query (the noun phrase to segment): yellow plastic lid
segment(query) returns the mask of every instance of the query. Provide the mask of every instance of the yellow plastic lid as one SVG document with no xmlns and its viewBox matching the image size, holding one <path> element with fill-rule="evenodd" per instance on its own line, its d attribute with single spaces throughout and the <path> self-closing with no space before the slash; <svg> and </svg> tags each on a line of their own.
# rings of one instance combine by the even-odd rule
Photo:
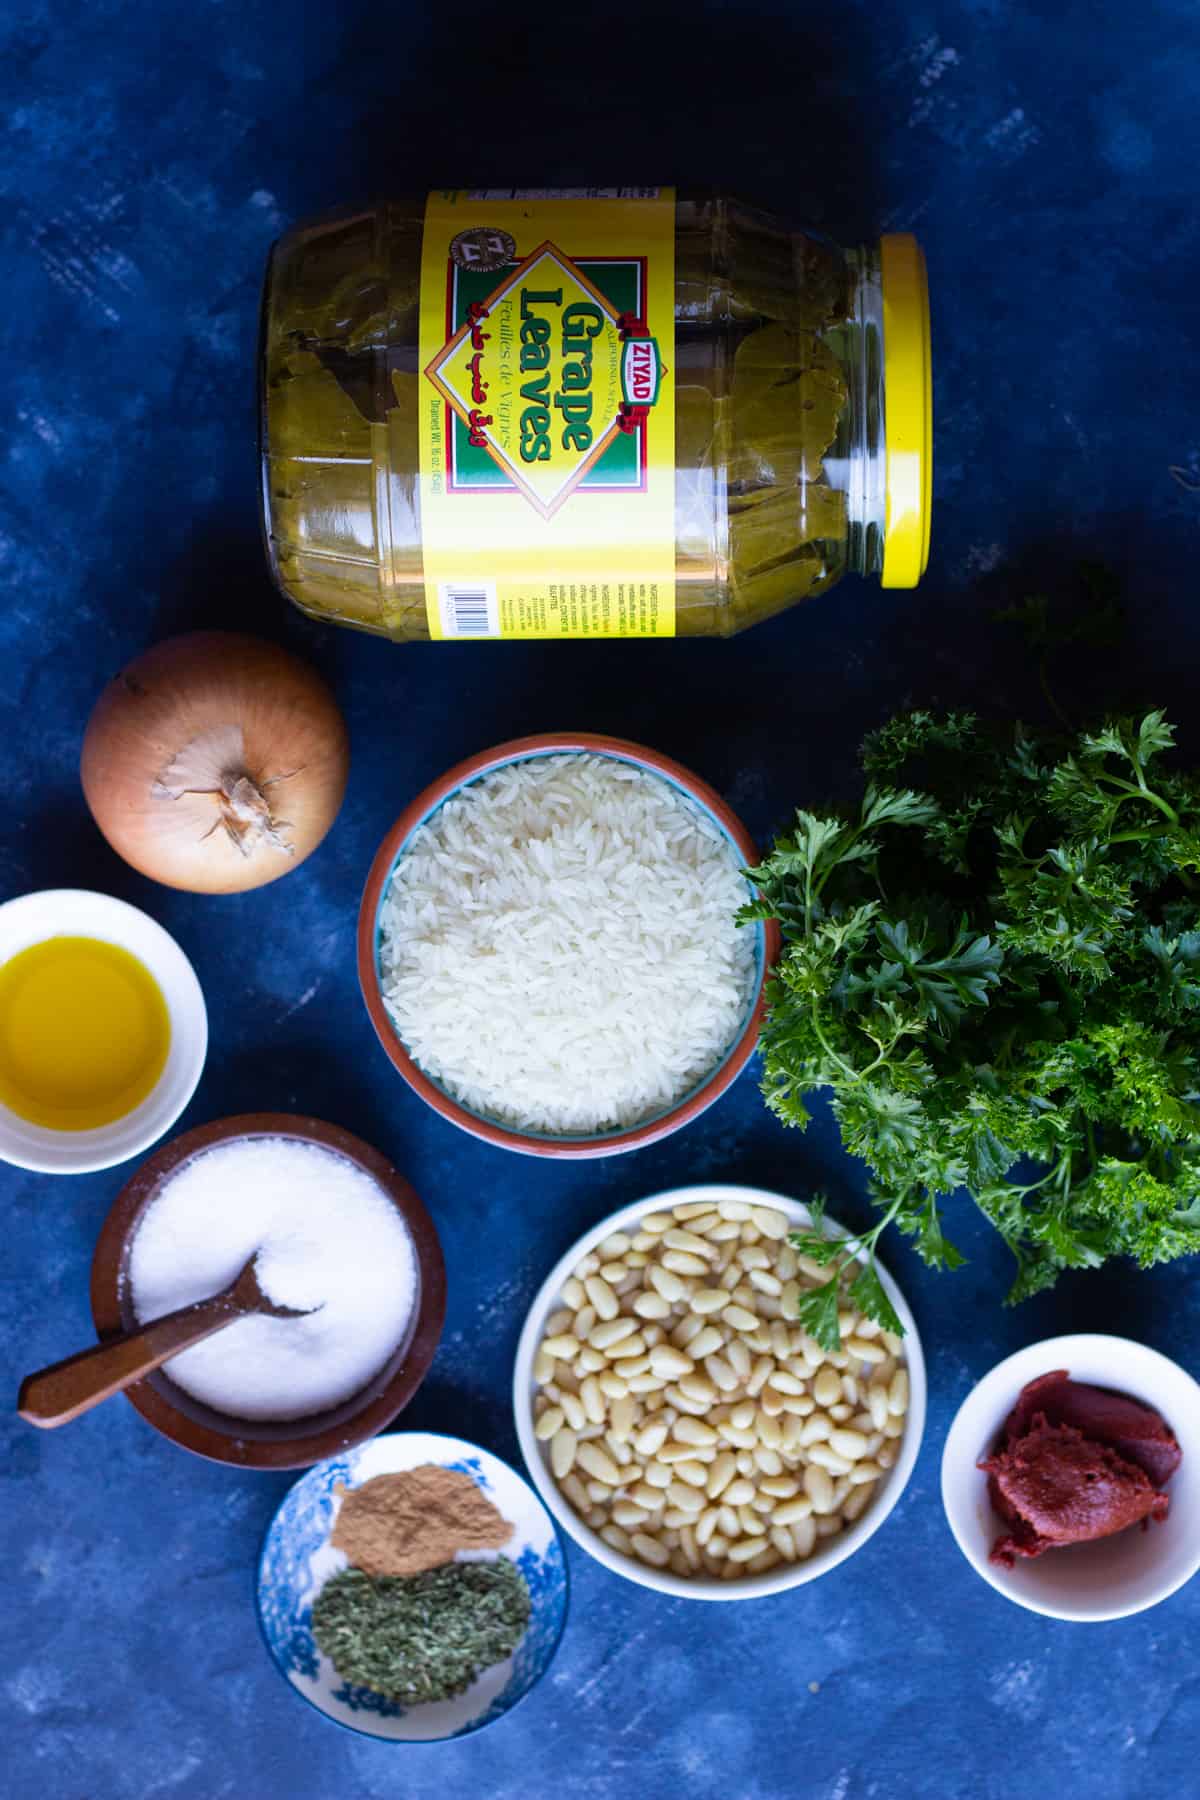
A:
<svg viewBox="0 0 1200 1800">
<path fill-rule="evenodd" d="M 916 587 L 927 566 L 930 545 L 932 468 L 932 404 L 930 316 L 925 258 L 915 238 L 909 234 L 889 234 L 880 239 L 885 394 L 886 508 L 881 586 L 895 588 Z"/>
</svg>

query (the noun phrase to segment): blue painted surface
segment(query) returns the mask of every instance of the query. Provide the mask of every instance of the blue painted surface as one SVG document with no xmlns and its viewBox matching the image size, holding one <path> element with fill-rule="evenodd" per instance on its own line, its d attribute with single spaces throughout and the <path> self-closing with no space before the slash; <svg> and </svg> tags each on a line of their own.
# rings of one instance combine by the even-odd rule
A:
<svg viewBox="0 0 1200 1800">
<path fill-rule="evenodd" d="M 546 1268 L 585 1225 L 637 1194 L 713 1173 L 799 1192 L 824 1184 L 840 1217 L 861 1217 L 861 1184 L 823 1116 L 799 1139 L 766 1118 L 749 1074 L 685 1136 L 585 1169 L 533 1165 L 460 1136 L 412 1098 L 375 1045 L 352 975 L 357 892 L 380 837 L 409 798 L 456 759 L 507 736 L 559 726 L 611 731 L 661 747 L 711 780 L 760 835 L 797 802 L 850 781 L 855 740 L 905 697 L 1039 710 L 1028 657 L 990 614 L 1004 597 L 1070 586 L 1080 556 L 1104 558 L 1126 580 L 1131 612 L 1123 650 L 1081 663 L 1074 686 L 1146 692 L 1184 716 L 1193 748 L 1200 459 L 1197 395 L 1197 10 L 1191 0 L 841 4 L 647 5 L 634 39 L 613 10 L 524 9 L 519 23 L 481 5 L 284 8 L 253 0 L 174 8 L 144 0 L 26 1 L 0 20 L 5 304 L 0 319 L 3 516 L 0 564 L 0 885 L 6 893 L 57 883 L 98 885 L 146 907 L 180 937 L 207 990 L 214 1051 L 184 1126 L 250 1107 L 322 1113 L 379 1144 L 407 1171 L 439 1221 L 452 1280 L 446 1340 L 406 1423 L 466 1435 L 516 1460 L 504 1387 L 523 1309 Z M 848 240 L 915 225 L 929 253 L 935 311 L 938 441 L 934 566 L 915 597 L 855 585 L 732 643 L 405 650 L 306 625 L 273 596 L 257 545 L 253 357 L 261 261 L 283 223 L 327 203 L 447 181 L 672 178 L 729 184 Z M 917 1309 L 933 1367 L 927 1447 L 898 1514 L 852 1563 L 794 1596 L 717 1610 L 655 1599 L 571 1552 L 576 1603 L 553 1673 L 514 1716 L 472 1743 L 403 1751 L 352 1740 L 294 1706 L 257 1642 L 251 1579 L 259 1537 L 286 1483 L 188 1459 L 118 1403 L 51 1437 L 6 1420 L 1 1452 L 3 1790 L 15 1800 L 440 1795 L 443 1800 L 732 1796 L 737 1800 L 1177 1795 L 1195 1792 L 1200 1585 L 1130 1623 L 1082 1630 L 1024 1615 L 984 1588 L 954 1550 L 937 1499 L 937 1451 L 952 1411 L 976 1375 L 1032 1337 L 1090 1326 L 1120 1328 L 1196 1365 L 1200 1353 L 1195 1270 L 1078 1277 L 1016 1314 L 1000 1310 L 1006 1257 L 967 1215 L 954 1228 L 972 1262 L 955 1277 L 932 1276 L 895 1245 L 889 1260 Z M 130 873 L 104 848 L 82 807 L 75 771 L 81 728 L 100 681 L 149 640 L 197 623 L 250 626 L 303 649 L 327 670 L 348 713 L 356 759 L 337 832 L 286 885 L 224 902 L 167 894 Z M 5 1381 L 86 1341 L 88 1257 L 121 1173 L 65 1182 L 2 1171 Z"/>
</svg>

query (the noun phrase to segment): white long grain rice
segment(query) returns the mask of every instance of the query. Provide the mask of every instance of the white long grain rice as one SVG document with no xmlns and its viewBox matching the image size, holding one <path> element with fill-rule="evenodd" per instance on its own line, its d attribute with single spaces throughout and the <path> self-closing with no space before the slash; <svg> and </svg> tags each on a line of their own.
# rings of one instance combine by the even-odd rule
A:
<svg viewBox="0 0 1200 1800">
<path fill-rule="evenodd" d="M 413 836 L 390 881 L 381 914 L 382 995 L 400 1037 L 420 1067 L 467 1108 L 522 1130 L 581 1135 L 629 1126 L 659 1113 L 693 1089 L 727 1052 L 746 1017 L 754 982 L 754 933 L 732 923 L 748 892 L 735 849 L 710 819 L 667 781 L 614 758 L 570 753 L 504 765 L 454 795 Z"/>
</svg>

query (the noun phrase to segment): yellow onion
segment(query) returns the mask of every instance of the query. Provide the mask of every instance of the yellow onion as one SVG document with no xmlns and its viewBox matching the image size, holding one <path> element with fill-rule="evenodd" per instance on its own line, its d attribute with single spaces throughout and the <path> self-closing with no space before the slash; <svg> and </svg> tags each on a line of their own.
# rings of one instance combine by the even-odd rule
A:
<svg viewBox="0 0 1200 1800">
<path fill-rule="evenodd" d="M 98 826 L 113 849 L 140 872 L 165 885 L 195 892 L 228 893 L 260 886 L 298 866 L 323 839 L 338 813 L 348 775 L 348 743 L 344 720 L 326 684 L 313 670 L 278 645 L 237 633 L 199 632 L 164 641 L 143 654 L 108 684 L 96 704 L 85 733 L 80 767 L 85 797 Z"/>
</svg>

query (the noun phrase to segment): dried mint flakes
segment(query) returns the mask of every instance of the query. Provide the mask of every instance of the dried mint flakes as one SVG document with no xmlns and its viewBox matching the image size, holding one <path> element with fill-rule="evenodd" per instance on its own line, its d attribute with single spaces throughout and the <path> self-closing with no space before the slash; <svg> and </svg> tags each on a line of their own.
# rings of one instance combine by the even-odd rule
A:
<svg viewBox="0 0 1200 1800">
<path fill-rule="evenodd" d="M 313 1605 L 313 1633 L 317 1644 L 343 1679 L 405 1705 L 448 1699 L 465 1691 L 481 1672 L 508 1657 L 526 1630 L 531 1610 L 529 1591 L 522 1575 L 508 1558 L 482 1562 L 453 1562 L 415 1576 L 374 1578 L 357 1569 L 346 1569 L 326 1583 Z"/>
</svg>

